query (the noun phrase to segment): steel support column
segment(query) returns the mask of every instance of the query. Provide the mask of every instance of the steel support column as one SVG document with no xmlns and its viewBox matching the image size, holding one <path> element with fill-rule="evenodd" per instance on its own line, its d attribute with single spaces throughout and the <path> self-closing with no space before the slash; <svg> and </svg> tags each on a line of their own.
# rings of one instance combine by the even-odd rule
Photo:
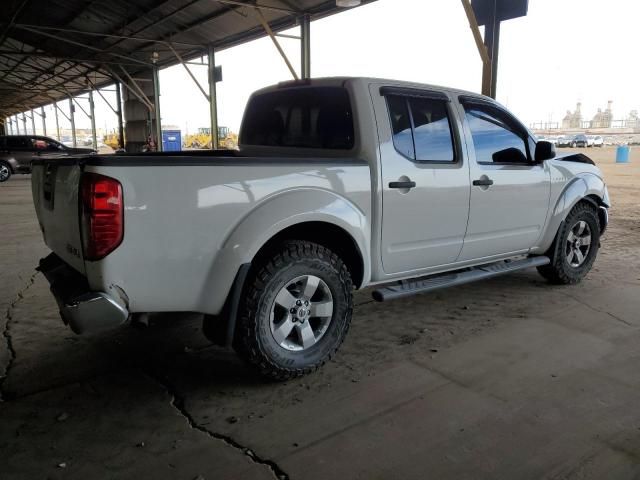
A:
<svg viewBox="0 0 640 480">
<path fill-rule="evenodd" d="M 15 119 L 16 129 L 17 135 L 20 135 L 19 119 L 18 114 L 15 115 Z"/>
<path fill-rule="evenodd" d="M 162 151 L 162 129 L 161 122 L 160 99 L 159 69 L 154 64 L 153 69 L 153 78 L 154 100 L 155 127 L 156 139 L 156 151 Z"/>
<path fill-rule="evenodd" d="M 95 113 L 93 93 L 93 88 L 89 92 L 89 98 L 90 116 L 92 135 L 93 148 L 96 150 L 98 149 L 97 140 L 96 128 L 95 117 Z"/>
<path fill-rule="evenodd" d="M 485 45 L 483 44 L 482 37 L 474 11 L 469 0 L 461 0 L 464 9 L 478 50 L 483 63 L 482 88 L 482 94 L 489 96 L 491 93 L 491 60 L 490 53 Z"/>
<path fill-rule="evenodd" d="M 9 125 L 10 135 L 14 135 L 13 119 L 10 116 L 9 118 Z"/>
<path fill-rule="evenodd" d="M 490 79 L 490 96 L 495 99 L 496 97 L 497 81 L 498 57 L 500 29 L 500 21 L 497 20 L 494 14 L 493 21 L 485 26 L 484 42 L 489 54 L 491 60 L 490 64 L 484 64 L 483 69 L 490 69 L 490 73 L 487 75 Z"/>
<path fill-rule="evenodd" d="M 59 126 L 58 109 L 57 102 L 54 102 L 55 121 L 56 129 L 57 140 L 60 141 L 60 130 Z"/>
<path fill-rule="evenodd" d="M 22 115 L 23 126 L 23 130 L 25 135 L 27 134 L 27 124 L 25 112 L 23 112 Z"/>
<path fill-rule="evenodd" d="M 74 148 L 77 147 L 77 143 L 74 117 L 75 107 L 73 103 L 73 100 L 71 96 L 69 96 L 69 101 L 70 117 L 69 117 L 71 125 L 72 140 L 72 144 Z"/>
<path fill-rule="evenodd" d="M 36 135 L 35 122 L 35 114 L 33 110 L 30 111 L 31 116 L 32 130 L 32 134 L 35 135 Z"/>
<path fill-rule="evenodd" d="M 116 113 L 118 122 L 118 138 L 119 136 L 118 143 L 120 148 L 124 150 L 124 131 L 123 120 L 122 107 L 121 90 L 121 86 L 120 82 L 116 82 L 115 87 L 116 85 L 116 97 L 117 109 Z"/>
<path fill-rule="evenodd" d="M 217 107 L 216 78 L 215 80 L 215 51 L 213 45 L 209 45 L 208 50 L 208 75 L 209 93 L 210 115 L 210 127 L 212 142 L 212 148 L 215 149 L 219 148 L 218 128 Z"/>
<path fill-rule="evenodd" d="M 311 68 L 310 61 L 311 63 L 310 42 L 310 16 L 306 14 L 300 18 L 300 30 L 301 34 L 300 38 L 301 48 L 301 78 L 306 79 L 311 78 Z"/>
<path fill-rule="evenodd" d="M 45 115 L 44 107 L 40 107 L 40 112 L 42 123 L 43 135 L 45 136 L 47 135 L 46 128 L 46 113 Z"/>
</svg>

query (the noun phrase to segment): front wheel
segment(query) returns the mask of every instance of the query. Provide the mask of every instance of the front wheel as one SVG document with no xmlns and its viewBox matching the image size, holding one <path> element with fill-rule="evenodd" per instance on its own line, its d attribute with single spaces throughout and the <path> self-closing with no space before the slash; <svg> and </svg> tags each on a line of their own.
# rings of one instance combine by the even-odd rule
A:
<svg viewBox="0 0 640 480">
<path fill-rule="evenodd" d="M 337 255 L 321 245 L 305 241 L 288 241 L 258 262 L 249 278 L 243 293 L 234 343 L 234 347 L 240 356 L 263 375 L 276 380 L 284 380 L 315 371 L 334 355 L 348 331 L 352 314 L 352 282 L 347 267 Z"/>
<path fill-rule="evenodd" d="M 593 206 L 585 202 L 579 202 L 571 211 L 559 230 L 554 243 L 548 253 L 552 263 L 537 268 L 539 273 L 553 284 L 574 284 L 580 282 L 590 270 L 595 260 L 599 248 L 600 236 L 600 226 L 597 212 Z"/>
<path fill-rule="evenodd" d="M 6 181 L 10 178 L 12 173 L 10 165 L 5 162 L 0 162 L 0 183 Z"/>
</svg>

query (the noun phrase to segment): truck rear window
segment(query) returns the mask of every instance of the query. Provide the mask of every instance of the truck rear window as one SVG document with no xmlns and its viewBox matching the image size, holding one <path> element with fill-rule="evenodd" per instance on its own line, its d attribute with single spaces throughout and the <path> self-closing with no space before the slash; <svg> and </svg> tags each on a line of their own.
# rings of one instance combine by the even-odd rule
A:
<svg viewBox="0 0 640 480">
<path fill-rule="evenodd" d="M 347 90 L 340 87 L 304 87 L 272 92 L 254 96 L 248 104 L 242 129 L 240 143 L 246 145 L 332 149 L 351 149 L 354 145 L 354 136 L 353 117 Z"/>
</svg>

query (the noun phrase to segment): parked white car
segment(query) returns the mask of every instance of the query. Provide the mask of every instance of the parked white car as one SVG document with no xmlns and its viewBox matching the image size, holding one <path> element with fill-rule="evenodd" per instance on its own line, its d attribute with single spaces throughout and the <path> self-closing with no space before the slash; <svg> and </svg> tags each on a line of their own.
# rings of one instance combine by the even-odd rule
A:
<svg viewBox="0 0 640 480">
<path fill-rule="evenodd" d="M 594 263 L 608 218 L 609 197 L 601 172 L 587 156 L 578 154 L 557 158 L 552 144 L 535 138 L 520 121 L 494 100 L 470 92 L 413 83 L 362 78 L 336 78 L 284 83 L 252 94 L 242 124 L 238 151 L 218 151 L 73 157 L 34 161 L 32 183 L 35 208 L 46 244 L 54 251 L 39 266 L 49 280 L 63 318 L 75 332 L 93 332 L 118 326 L 139 313 L 187 311 L 203 312 L 205 332 L 214 342 L 233 346 L 248 363 L 270 378 L 285 379 L 315 370 L 333 356 L 347 333 L 353 309 L 352 290 L 374 286 L 373 298 L 383 302 L 535 266 L 552 283 L 573 284 L 584 278 Z"/>
<path fill-rule="evenodd" d="M 594 136 L 593 139 L 592 146 L 595 147 L 603 147 L 604 145 L 604 141 L 602 136 L 596 135 L 598 136 Z"/>
</svg>

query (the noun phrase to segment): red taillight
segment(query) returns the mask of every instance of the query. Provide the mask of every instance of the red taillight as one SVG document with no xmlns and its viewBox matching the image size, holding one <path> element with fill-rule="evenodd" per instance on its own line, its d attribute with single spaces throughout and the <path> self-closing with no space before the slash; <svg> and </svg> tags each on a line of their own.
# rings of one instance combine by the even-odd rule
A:
<svg viewBox="0 0 640 480">
<path fill-rule="evenodd" d="M 121 184 L 115 179 L 98 174 L 86 173 L 82 177 L 81 190 L 82 224 L 84 259 L 89 260 L 98 260 L 103 258 L 115 249 L 122 242 L 124 230 L 123 197 Z"/>
</svg>

